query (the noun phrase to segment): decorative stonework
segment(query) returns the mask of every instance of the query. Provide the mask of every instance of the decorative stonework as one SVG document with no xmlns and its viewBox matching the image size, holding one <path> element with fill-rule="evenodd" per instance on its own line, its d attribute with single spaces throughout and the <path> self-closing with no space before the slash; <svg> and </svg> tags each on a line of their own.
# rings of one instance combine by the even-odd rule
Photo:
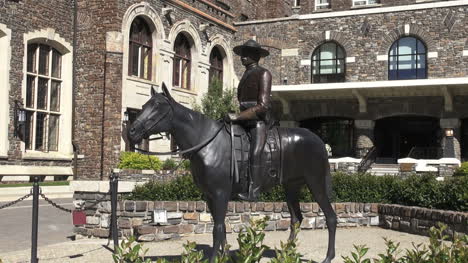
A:
<svg viewBox="0 0 468 263">
<path fill-rule="evenodd" d="M 383 41 L 379 48 L 379 54 L 387 54 L 391 47 L 394 42 L 403 37 L 408 36 L 415 36 L 419 38 L 426 44 L 428 52 L 437 50 L 437 43 L 430 34 L 430 33 L 425 30 L 420 25 L 413 23 L 409 24 L 406 24 L 398 27 L 388 33 L 383 35 Z"/>
<path fill-rule="evenodd" d="M 456 22 L 456 17 L 452 11 L 450 10 L 449 10 L 443 22 L 445 26 L 448 30 L 450 33 L 452 30 L 452 29 Z"/>
</svg>

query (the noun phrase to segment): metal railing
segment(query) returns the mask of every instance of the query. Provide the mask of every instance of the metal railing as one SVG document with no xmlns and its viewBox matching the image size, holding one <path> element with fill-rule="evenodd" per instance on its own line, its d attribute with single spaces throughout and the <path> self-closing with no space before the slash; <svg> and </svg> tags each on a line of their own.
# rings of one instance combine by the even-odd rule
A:
<svg viewBox="0 0 468 263">
<path fill-rule="evenodd" d="M 410 151 L 408 155 L 408 158 L 419 159 L 437 159 L 441 158 L 442 154 L 442 148 L 438 147 L 413 147 Z"/>
<path fill-rule="evenodd" d="M 377 151 L 375 146 L 371 147 L 373 148 L 370 148 L 358 166 L 358 169 L 357 167 L 358 172 L 366 172 L 371 166 L 374 163 L 377 156 Z"/>
<path fill-rule="evenodd" d="M 31 263 L 38 263 L 37 251 L 38 245 L 38 231 L 39 197 L 42 197 L 43 199 L 54 207 L 62 211 L 73 214 L 73 221 L 75 221 L 75 212 L 84 213 L 84 211 L 80 209 L 76 210 L 72 210 L 64 207 L 56 203 L 44 194 L 43 194 L 39 184 L 40 182 L 40 176 L 32 176 L 33 185 L 29 193 L 13 201 L 0 205 L 0 210 L 14 205 L 32 196 L 32 221 L 31 244 Z M 118 246 L 118 236 L 117 213 L 117 200 L 119 172 L 113 170 L 109 177 L 110 188 L 109 193 L 111 196 L 111 220 L 110 235 L 114 242 L 114 253 Z M 84 222 L 73 224 L 85 224 L 86 216 L 84 215 L 84 218 L 77 220 Z"/>
</svg>

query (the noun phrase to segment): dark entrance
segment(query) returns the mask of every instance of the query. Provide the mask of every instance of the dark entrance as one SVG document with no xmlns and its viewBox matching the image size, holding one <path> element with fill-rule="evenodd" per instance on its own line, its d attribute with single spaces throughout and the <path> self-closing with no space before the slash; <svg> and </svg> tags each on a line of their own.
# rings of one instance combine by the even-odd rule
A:
<svg viewBox="0 0 468 263">
<path fill-rule="evenodd" d="M 330 145 L 332 152 L 332 158 L 340 157 L 353 156 L 353 140 L 354 120 L 350 119 L 343 118 L 327 117 L 322 117 L 320 118 L 315 118 L 303 121 L 300 123 L 300 127 L 306 128 L 310 130 L 319 136 L 325 143 Z"/>
<path fill-rule="evenodd" d="M 404 117 L 392 117 L 381 119 L 376 121 L 375 130 L 375 144 L 377 148 L 378 157 L 376 162 L 385 163 L 396 163 L 397 159 L 409 157 L 417 159 L 437 159 L 441 157 L 441 150 L 440 146 L 441 132 L 438 118 L 411 116 L 406 116 Z"/>
<path fill-rule="evenodd" d="M 468 117 L 467 119 L 463 119 L 461 123 L 461 156 L 463 161 L 468 161 Z"/>
</svg>

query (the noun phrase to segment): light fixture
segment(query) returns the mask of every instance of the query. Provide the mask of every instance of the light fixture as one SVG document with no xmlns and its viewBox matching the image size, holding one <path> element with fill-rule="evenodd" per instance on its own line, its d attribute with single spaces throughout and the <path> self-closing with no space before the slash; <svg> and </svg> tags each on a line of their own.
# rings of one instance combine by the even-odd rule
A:
<svg viewBox="0 0 468 263">
<path fill-rule="evenodd" d="M 15 107 L 14 111 L 15 117 L 14 121 L 15 123 L 14 135 L 16 138 L 20 138 L 22 141 L 24 138 L 24 132 L 26 121 L 26 111 L 23 106 L 22 103 L 17 100 L 15 102 Z"/>
<path fill-rule="evenodd" d="M 123 123 L 124 125 L 128 124 L 129 119 L 129 115 L 128 111 L 125 111 L 123 117 Z"/>
<path fill-rule="evenodd" d="M 445 129 L 445 136 L 448 137 L 452 137 L 454 136 L 454 132 L 453 129 L 449 128 L 447 129 Z"/>
</svg>

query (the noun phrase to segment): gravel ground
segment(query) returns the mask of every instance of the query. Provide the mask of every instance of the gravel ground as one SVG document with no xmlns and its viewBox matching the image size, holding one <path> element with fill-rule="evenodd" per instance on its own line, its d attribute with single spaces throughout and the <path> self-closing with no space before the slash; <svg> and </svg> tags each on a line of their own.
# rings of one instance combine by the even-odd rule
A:
<svg viewBox="0 0 468 263">
<path fill-rule="evenodd" d="M 400 247 L 402 250 L 412 247 L 412 242 L 417 243 L 427 243 L 429 238 L 425 237 L 378 228 L 368 227 L 361 228 L 341 228 L 337 230 L 336 252 L 337 256 L 333 262 L 342 262 L 341 255 L 349 255 L 353 248 L 353 244 L 366 244 L 370 249 L 368 256 L 374 257 L 385 250 L 383 236 L 401 243 Z M 39 247 L 38 252 L 39 262 L 63 263 L 68 262 L 92 262 L 100 263 L 113 262 L 111 255 L 112 253 L 109 249 L 105 247 L 107 240 L 85 239 L 84 240 L 72 241 L 47 246 Z M 182 253 L 183 249 L 182 245 L 188 241 L 195 241 L 198 245 L 198 249 L 202 249 L 208 251 L 211 245 L 212 239 L 210 234 L 204 234 L 202 235 L 191 235 L 177 240 L 149 243 L 144 243 L 144 247 L 150 249 L 146 255 L 154 259 L 160 256 L 163 256 L 169 259 L 176 258 Z M 299 235 L 299 252 L 304 255 L 303 260 L 312 260 L 319 262 L 325 257 L 327 246 L 327 230 L 302 230 Z M 265 244 L 273 248 L 265 254 L 265 259 L 261 262 L 269 262 L 268 257 L 274 257 L 274 247 L 279 247 L 281 242 L 287 239 L 289 232 L 267 232 Z M 30 249 L 0 254 L 0 258 L 5 263 L 21 263 L 30 261 Z M 231 250 L 237 249 L 237 234 L 228 234 L 228 243 L 232 246 Z"/>
</svg>

